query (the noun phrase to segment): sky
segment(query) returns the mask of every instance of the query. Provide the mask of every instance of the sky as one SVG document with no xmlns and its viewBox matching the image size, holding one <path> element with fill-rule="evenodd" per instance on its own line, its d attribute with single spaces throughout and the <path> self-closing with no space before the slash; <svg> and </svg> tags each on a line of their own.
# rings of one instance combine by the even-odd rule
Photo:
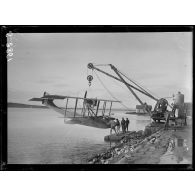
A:
<svg viewBox="0 0 195 195">
<path fill-rule="evenodd" d="M 188 102 L 192 101 L 192 32 L 157 32 L 155 33 L 13 33 L 13 59 L 8 62 L 8 102 L 15 102 L 29 104 L 41 104 L 38 102 L 33 102 L 27 101 L 33 97 L 42 97 L 44 90 L 51 94 L 66 95 L 71 95 L 83 97 L 86 89 L 88 92 L 88 97 L 93 97 L 111 99 L 114 97 L 122 101 L 124 105 L 133 109 L 138 102 L 125 85 L 96 71 L 94 72 L 87 70 L 87 63 L 102 64 L 112 64 L 117 67 L 120 71 L 126 74 L 129 78 L 133 79 L 146 88 L 158 98 L 165 97 L 170 97 L 179 91 L 185 95 L 185 101 Z M 156 102 L 147 97 L 137 93 L 143 102 L 153 105 Z M 87 74 L 92 74 L 94 78 L 90 87 L 87 80 Z M 98 67 L 115 76 L 117 75 L 108 67 Z M 104 87 L 97 77 L 96 73 L 104 84 Z M 112 93 L 112 97 L 105 88 L 105 87 Z M 113 107 L 124 107 L 118 104 Z"/>
</svg>

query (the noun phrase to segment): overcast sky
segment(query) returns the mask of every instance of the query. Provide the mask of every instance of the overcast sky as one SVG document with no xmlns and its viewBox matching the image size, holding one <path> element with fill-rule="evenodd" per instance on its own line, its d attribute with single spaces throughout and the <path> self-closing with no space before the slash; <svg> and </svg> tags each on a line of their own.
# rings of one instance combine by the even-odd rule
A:
<svg viewBox="0 0 195 195">
<path fill-rule="evenodd" d="M 176 32 L 174 33 L 46 33 L 31 33 L 27 34 L 19 33 L 14 33 L 13 45 L 14 43 L 13 59 L 8 62 L 8 102 L 14 102 L 36 104 L 36 102 L 29 102 L 28 99 L 35 97 L 41 97 L 44 91 L 54 94 L 65 95 L 75 95 L 83 97 L 85 90 L 88 90 L 88 96 L 102 98 L 113 99 L 101 84 L 93 72 L 94 79 L 90 88 L 89 88 L 87 80 L 87 65 L 90 62 L 97 64 L 112 64 L 152 92 L 158 97 L 168 97 L 180 91 L 185 94 L 185 101 L 192 101 L 192 34 L 189 32 Z M 127 107 L 135 108 L 135 104 L 139 104 L 136 100 L 124 85 L 112 79 L 97 72 L 102 81 L 115 97 L 121 100 Z M 150 105 L 155 103 L 144 96 L 139 96 Z M 108 67 L 100 67 L 104 70 L 115 75 L 115 73 Z M 88 74 L 92 74 L 89 70 Z M 120 105 L 115 107 L 122 107 Z"/>
</svg>

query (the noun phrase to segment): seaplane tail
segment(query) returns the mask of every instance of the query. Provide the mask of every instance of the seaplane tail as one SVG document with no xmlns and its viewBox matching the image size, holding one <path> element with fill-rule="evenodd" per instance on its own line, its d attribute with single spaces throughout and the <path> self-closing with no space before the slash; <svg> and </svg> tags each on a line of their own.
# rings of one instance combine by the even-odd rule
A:
<svg viewBox="0 0 195 195">
<path fill-rule="evenodd" d="M 38 101 L 42 102 L 42 104 L 55 111 L 63 115 L 64 115 L 64 110 L 61 108 L 55 105 L 53 101 L 55 100 L 53 99 L 64 99 L 67 97 L 65 96 L 61 97 L 63 96 L 53 95 L 48 94 L 50 93 L 44 92 L 43 96 L 40 98 L 33 98 L 28 101 Z"/>
</svg>

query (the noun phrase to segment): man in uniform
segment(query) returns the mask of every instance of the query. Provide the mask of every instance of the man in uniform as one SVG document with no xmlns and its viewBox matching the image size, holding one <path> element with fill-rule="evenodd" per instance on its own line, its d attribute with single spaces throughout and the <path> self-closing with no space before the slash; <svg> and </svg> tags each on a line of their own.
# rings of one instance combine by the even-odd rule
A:
<svg viewBox="0 0 195 195">
<path fill-rule="evenodd" d="M 122 132 L 125 133 L 125 129 L 126 123 L 123 117 L 121 121 Z"/>
<path fill-rule="evenodd" d="M 125 123 L 126 131 L 128 131 L 128 127 L 130 122 L 128 118 L 126 118 Z"/>
</svg>

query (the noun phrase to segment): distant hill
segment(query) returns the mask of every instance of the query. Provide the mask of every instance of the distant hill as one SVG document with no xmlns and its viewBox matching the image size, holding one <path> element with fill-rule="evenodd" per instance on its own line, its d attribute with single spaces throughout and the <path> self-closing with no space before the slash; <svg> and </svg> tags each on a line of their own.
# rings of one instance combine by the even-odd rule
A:
<svg viewBox="0 0 195 195">
<path fill-rule="evenodd" d="M 9 107 L 20 108 L 39 108 L 48 109 L 46 106 L 32 105 L 25 104 L 17 103 L 8 102 L 7 106 Z"/>
</svg>

